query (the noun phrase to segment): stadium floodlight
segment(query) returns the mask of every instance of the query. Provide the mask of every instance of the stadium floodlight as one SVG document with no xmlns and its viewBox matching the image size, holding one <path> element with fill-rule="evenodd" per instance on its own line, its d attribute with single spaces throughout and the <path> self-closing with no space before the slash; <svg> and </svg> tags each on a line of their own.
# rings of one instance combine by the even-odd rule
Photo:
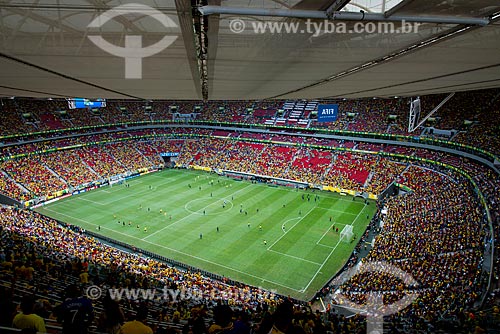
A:
<svg viewBox="0 0 500 334">
<path fill-rule="evenodd" d="M 411 101 L 410 105 L 409 122 L 408 128 L 408 132 L 412 132 L 416 128 L 415 125 L 419 120 L 420 116 L 421 108 L 420 97 L 417 97 L 415 100 Z"/>
<path fill-rule="evenodd" d="M 428 114 L 419 122 L 418 121 L 421 112 L 420 101 L 420 97 L 411 102 L 410 109 L 408 132 L 412 132 L 423 124 L 430 117 L 437 111 L 450 99 L 456 94 L 454 92 L 450 94 L 442 101 Z M 417 126 L 414 124 L 418 122 Z"/>
</svg>

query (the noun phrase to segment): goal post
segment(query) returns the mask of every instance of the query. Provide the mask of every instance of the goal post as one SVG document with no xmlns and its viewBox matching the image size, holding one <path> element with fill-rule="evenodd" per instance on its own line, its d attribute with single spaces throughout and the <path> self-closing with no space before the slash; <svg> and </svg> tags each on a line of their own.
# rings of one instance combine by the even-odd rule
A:
<svg viewBox="0 0 500 334">
<path fill-rule="evenodd" d="M 340 234 L 340 238 L 346 242 L 351 242 L 354 234 L 353 231 L 353 226 L 351 225 L 345 225 Z"/>
</svg>

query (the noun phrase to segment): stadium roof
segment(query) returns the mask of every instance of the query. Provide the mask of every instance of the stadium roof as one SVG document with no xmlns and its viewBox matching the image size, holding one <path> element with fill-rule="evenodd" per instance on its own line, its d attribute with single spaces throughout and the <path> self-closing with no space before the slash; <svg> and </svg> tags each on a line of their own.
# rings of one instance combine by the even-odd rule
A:
<svg viewBox="0 0 500 334">
<path fill-rule="evenodd" d="M 500 5 L 498 0 L 233 0 L 135 0 L 3 0 L 0 5 L 0 96 L 172 99 L 266 99 L 395 96 L 415 95 L 496 87 L 500 86 Z M 406 27 L 414 21 L 422 24 L 402 32 L 401 19 L 405 19 Z M 149 52 L 148 57 L 133 52 L 133 46 L 145 48 L 137 52 Z M 269 23 L 275 23 L 274 29 L 282 29 L 281 33 L 271 32 Z M 389 21 L 397 31 L 387 32 Z M 364 31 L 344 32 L 356 28 Z M 267 31 L 254 31 L 260 27 Z"/>
</svg>

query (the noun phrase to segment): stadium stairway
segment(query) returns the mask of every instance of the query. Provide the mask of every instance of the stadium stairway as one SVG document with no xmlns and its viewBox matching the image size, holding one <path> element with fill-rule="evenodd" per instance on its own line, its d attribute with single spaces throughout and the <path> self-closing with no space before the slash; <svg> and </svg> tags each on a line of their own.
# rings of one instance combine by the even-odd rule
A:
<svg viewBox="0 0 500 334">
<path fill-rule="evenodd" d="M 64 179 L 57 173 L 51 168 L 47 165 L 45 163 L 41 162 L 42 167 L 43 166 L 52 174 L 67 186 L 69 186 L 67 181 Z"/>
<path fill-rule="evenodd" d="M 369 184 L 374 174 L 371 170 L 370 172 L 364 184 L 363 183 L 363 188 L 366 188 Z"/>
<path fill-rule="evenodd" d="M 333 167 L 335 163 L 336 158 L 336 154 L 332 159 L 330 163 L 326 169 L 325 170 L 323 174 L 320 179 L 321 183 L 324 183 L 325 178 L 329 173 L 330 171 Z"/>
<path fill-rule="evenodd" d="M 31 192 L 26 188 L 20 183 L 19 183 L 11 177 L 9 173 L 8 173 L 2 169 L 0 169 L 0 174 L 1 172 L 3 176 L 8 179 L 14 184 L 19 187 L 22 191 L 28 194 Z"/>
<path fill-rule="evenodd" d="M 147 161 L 148 161 L 150 165 L 154 165 L 154 163 L 145 155 L 136 147 L 134 147 L 134 151 L 135 149 L 138 153 L 140 155 Z"/>
<path fill-rule="evenodd" d="M 86 166 L 84 167 L 87 167 L 91 172 L 97 176 L 97 178 L 101 178 L 100 174 L 95 171 L 85 160 L 80 158 L 82 164 Z"/>
<path fill-rule="evenodd" d="M 123 163 L 116 157 L 114 156 L 110 150 L 110 147 L 106 146 L 104 146 L 103 149 L 117 164 L 121 166 L 125 169 L 128 170 L 128 166 L 127 166 Z"/>
</svg>

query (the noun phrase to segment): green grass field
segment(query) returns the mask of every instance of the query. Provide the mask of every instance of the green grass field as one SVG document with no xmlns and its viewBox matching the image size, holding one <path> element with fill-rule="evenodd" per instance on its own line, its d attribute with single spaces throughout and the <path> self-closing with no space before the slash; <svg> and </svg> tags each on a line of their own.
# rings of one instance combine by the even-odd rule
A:
<svg viewBox="0 0 500 334">
<path fill-rule="evenodd" d="M 103 188 L 67 198 L 38 209 L 40 213 L 67 222 L 155 253 L 235 280 L 307 301 L 340 269 L 350 256 L 356 243 L 340 239 L 340 232 L 345 225 L 353 225 L 353 232 L 360 237 L 375 212 L 377 205 L 365 205 L 362 200 L 327 192 L 276 187 L 235 180 L 203 172 L 187 170 L 165 170 L 127 181 L 129 188 L 122 184 Z M 340 229 L 337 234 L 332 228 L 333 223 Z M 125 226 L 118 222 L 126 221 Z M 316 202 L 315 195 L 320 195 Z"/>
</svg>

